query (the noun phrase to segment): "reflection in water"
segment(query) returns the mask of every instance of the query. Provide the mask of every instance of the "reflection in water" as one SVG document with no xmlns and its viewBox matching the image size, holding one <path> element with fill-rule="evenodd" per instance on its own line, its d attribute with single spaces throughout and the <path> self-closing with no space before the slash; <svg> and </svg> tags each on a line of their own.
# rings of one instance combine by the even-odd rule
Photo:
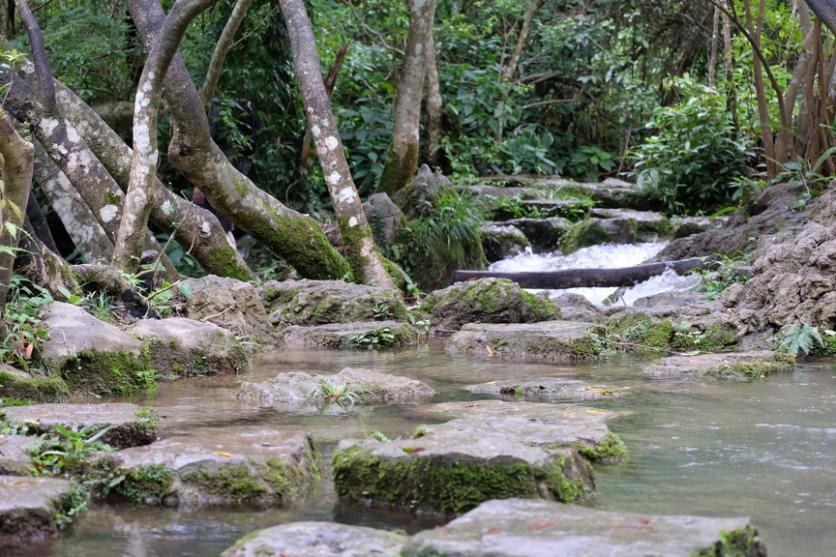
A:
<svg viewBox="0 0 836 557">
<path fill-rule="evenodd" d="M 266 355 L 245 380 L 261 380 L 281 371 L 297 369 L 326 373 L 348 366 L 366 366 L 427 381 L 439 394 L 433 401 L 472 399 L 463 386 L 508 377 L 519 378 L 569 376 L 609 385 L 630 387 L 630 393 L 620 399 L 594 403 L 630 413 L 610 424 L 632 451 L 628 464 L 597 468 L 599 494 L 590 504 L 600 508 L 652 513 L 750 516 L 761 531 L 771 555 L 829 555 L 835 544 L 836 482 L 834 478 L 836 455 L 836 369 L 831 362 L 808 364 L 796 371 L 753 383 L 686 383 L 645 379 L 640 361 L 616 360 L 604 364 L 572 365 L 527 364 L 451 357 L 435 346 L 394 353 L 276 353 Z M 51 544 L 7 555 L 101 557 L 119 555 L 143 556 L 216 556 L 240 536 L 252 530 L 295 520 L 329 520 L 413 531 L 432 526 L 432 518 L 338 506 L 326 469 L 319 491 L 308 504 L 297 509 L 256 511 L 209 509 L 197 510 L 98 508 L 84 516 L 74 531 Z M 163 435 L 186 434 L 193 428 L 212 426 L 223 436 L 225 428 L 244 424 L 296 429 L 311 432 L 320 443 L 326 462 L 338 439 L 379 430 L 391 437 L 408 434 L 422 419 L 414 406 L 404 405 L 358 409 L 342 415 L 300 415 L 244 406 L 234 398 L 236 377 L 193 380 L 162 385 L 156 398 L 148 401 L 162 416 Z"/>
</svg>

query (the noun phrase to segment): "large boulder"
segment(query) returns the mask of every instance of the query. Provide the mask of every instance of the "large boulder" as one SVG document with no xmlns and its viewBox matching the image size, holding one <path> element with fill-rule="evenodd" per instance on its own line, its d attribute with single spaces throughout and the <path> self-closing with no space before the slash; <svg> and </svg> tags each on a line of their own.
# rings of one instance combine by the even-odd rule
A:
<svg viewBox="0 0 836 557">
<path fill-rule="evenodd" d="M 548 251 L 556 249 L 563 238 L 572 228 L 572 224 L 568 219 L 559 216 L 543 218 L 523 217 L 506 221 L 504 224 L 513 226 L 521 230 L 534 247 L 539 250 Z"/>
<path fill-rule="evenodd" d="M 177 317 L 159 320 L 151 319 L 140 320 L 128 332 L 143 343 L 153 368 L 165 376 L 172 378 L 212 375 L 220 373 L 239 373 L 249 369 L 249 356 L 234 334 L 212 323 Z"/>
<path fill-rule="evenodd" d="M 524 360 L 535 360 L 557 362 L 567 362 L 590 359 L 598 356 L 602 348 L 592 335 L 600 330 L 600 326 L 591 323 L 563 321 L 545 321 L 537 323 L 509 324 L 467 324 L 450 338 L 447 344 L 447 349 L 450 353 Z"/>
<path fill-rule="evenodd" d="M 331 522 L 294 522 L 260 530 L 249 534 L 223 553 L 223 557 L 398 557 L 408 538 L 404 535 L 366 527 L 348 525 Z"/>
<path fill-rule="evenodd" d="M 184 281 L 190 288 L 191 294 L 185 302 L 183 309 L 186 317 L 200 321 L 208 321 L 241 337 L 247 336 L 260 343 L 269 345 L 275 341 L 273 328 L 268 318 L 262 298 L 257 287 L 250 283 L 229 278 L 210 275 L 202 278 L 191 278 Z"/>
<path fill-rule="evenodd" d="M 70 390 L 65 381 L 60 377 L 54 374 L 43 374 L 33 370 L 29 372 L 22 371 L 5 364 L 0 363 L 0 396 L 39 401 L 53 401 L 63 399 L 69 396 Z"/>
<path fill-rule="evenodd" d="M 54 536 L 61 529 L 69 525 L 76 516 L 77 508 L 85 503 L 86 495 L 75 483 L 66 480 L 51 478 L 37 478 L 14 476 L 0 476 L 0 547 L 19 544 L 26 545 Z"/>
<path fill-rule="evenodd" d="M 324 375 L 298 371 L 282 373 L 264 382 L 242 382 L 238 395 L 238 399 L 264 407 L 317 409 L 329 404 L 344 405 L 362 404 L 367 405 L 408 402 L 418 399 L 431 397 L 436 393 L 423 382 L 408 378 L 360 368 L 345 368 L 335 375 Z M 329 401 L 330 391 L 339 392 L 343 385 L 351 395 L 342 400 L 336 395 L 332 395 Z"/>
<path fill-rule="evenodd" d="M 654 556 L 677 557 L 766 557 L 766 550 L 748 518 L 714 518 L 690 516 L 660 516 L 602 511 L 575 505 L 564 505 L 542 500 L 507 499 L 486 502 L 470 512 L 442 527 L 418 533 L 408 543 L 403 553 L 404 557 L 423 557 L 433 555 L 449 557 L 552 557 L 641 557 Z"/>
<path fill-rule="evenodd" d="M 605 319 L 604 313 L 595 304 L 591 302 L 584 296 L 574 293 L 563 293 L 551 298 L 554 305 L 558 308 L 561 319 L 569 321 L 598 322 Z"/>
<path fill-rule="evenodd" d="M 502 279 L 488 278 L 469 282 L 460 282 L 444 289 L 433 292 L 426 297 L 419 309 L 431 315 L 433 333 L 439 335 L 449 334 L 458 330 L 467 323 L 527 323 L 545 321 L 559 317 L 558 311 L 545 295 L 537 296 L 521 288 L 514 282 Z"/>
<path fill-rule="evenodd" d="M 656 240 L 660 237 L 668 237 L 672 232 L 672 227 L 670 223 L 662 214 L 653 212 L 637 211 L 626 209 L 594 209 L 591 217 L 576 223 L 566 232 L 561 241 L 561 250 L 566 254 L 572 253 L 581 248 L 605 243 L 626 244 Z"/>
<path fill-rule="evenodd" d="M 188 436 L 171 437 L 146 446 L 123 450 L 111 456 L 115 472 L 126 478 L 110 492 L 117 499 L 126 499 L 137 504 L 183 506 L 216 505 L 282 507 L 306 498 L 318 481 L 318 458 L 311 439 L 307 434 L 259 428 L 224 429 L 210 428 L 190 431 Z"/>
<path fill-rule="evenodd" d="M 415 327 L 407 323 L 391 321 L 365 321 L 367 322 L 339 323 L 306 327 L 294 326 L 287 328 L 283 333 L 281 341 L 284 348 L 289 350 L 322 349 L 348 350 L 355 349 L 371 349 L 375 350 L 404 347 L 418 345 L 424 338 L 424 334 Z"/>
<path fill-rule="evenodd" d="M 373 194 L 363 204 L 363 210 L 374 235 L 375 241 L 379 246 L 389 246 L 394 242 L 396 233 L 405 223 L 406 219 L 400 208 L 389 198 L 388 194 L 382 192 Z"/>
<path fill-rule="evenodd" d="M 392 201 L 398 205 L 408 217 L 412 218 L 424 212 L 425 208 L 432 205 L 436 197 L 445 189 L 451 188 L 452 184 L 447 177 L 440 173 L 433 172 L 428 165 L 422 164 L 415 176 L 402 188 L 393 195 Z"/>
<path fill-rule="evenodd" d="M 497 223 L 486 223 L 481 230 L 481 236 L 486 258 L 489 262 L 495 262 L 524 252 L 526 248 L 530 248 L 531 244 L 523 232 L 518 228 L 512 225 Z"/>
<path fill-rule="evenodd" d="M 74 389 L 97 395 L 125 395 L 152 389 L 155 385 L 155 374 L 147 358 L 143 355 L 140 342 L 115 326 L 100 320 L 86 312 L 83 308 L 66 303 L 54 302 L 45 309 L 42 326 L 48 331 L 49 337 L 44 343 L 41 350 L 42 362 L 51 373 L 59 375 Z"/>
<path fill-rule="evenodd" d="M 269 322 L 275 326 L 298 325 L 315 325 L 391 319 L 403 320 L 407 319 L 407 311 L 397 292 L 387 288 L 336 281 L 305 280 L 269 281 L 261 287 L 261 293 L 269 313 Z"/>
<path fill-rule="evenodd" d="M 647 367 L 644 373 L 655 378 L 694 378 L 711 377 L 725 379 L 748 380 L 763 377 L 777 371 L 791 369 L 794 364 L 793 359 L 785 354 L 768 351 L 757 351 L 753 352 L 741 352 L 667 357 L 657 361 Z"/>
</svg>

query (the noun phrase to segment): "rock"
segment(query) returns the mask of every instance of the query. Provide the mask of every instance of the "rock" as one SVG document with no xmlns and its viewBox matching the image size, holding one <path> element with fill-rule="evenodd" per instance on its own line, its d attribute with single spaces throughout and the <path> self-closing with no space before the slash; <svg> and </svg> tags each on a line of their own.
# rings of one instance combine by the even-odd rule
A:
<svg viewBox="0 0 836 557">
<path fill-rule="evenodd" d="M 590 335 L 598 329 L 597 325 L 589 323 L 565 321 L 547 321 L 533 324 L 507 324 L 503 325 L 483 324 L 466 324 L 448 340 L 447 348 L 448 352 L 472 355 L 513 359 L 564 362 L 589 359 L 597 356 L 600 350 Z"/>
<path fill-rule="evenodd" d="M 447 557 L 552 557 L 644 557 L 649 556 L 682 557 L 732 556 L 740 557 L 766 557 L 766 550 L 747 518 L 710 518 L 690 516 L 667 516 L 632 514 L 603 511 L 575 505 L 564 505 L 542 500 L 507 499 L 486 502 L 470 512 L 441 527 L 419 533 L 410 540 L 403 552 L 404 557 L 443 555 Z"/>
<path fill-rule="evenodd" d="M 481 230 L 482 243 L 488 262 L 495 262 L 524 252 L 526 248 L 530 248 L 531 244 L 521 230 L 514 226 L 494 223 L 486 223 Z"/>
<path fill-rule="evenodd" d="M 18 544 L 27 544 L 45 539 L 54 535 L 73 520 L 78 506 L 86 500 L 84 493 L 73 483 L 67 480 L 51 478 L 38 478 L 15 476 L 0 476 L 0 546 Z"/>
<path fill-rule="evenodd" d="M 451 182 L 443 174 L 433 172 L 426 164 L 422 164 L 415 175 L 406 186 L 397 191 L 393 196 L 392 201 L 399 206 L 408 217 L 412 218 L 423 212 L 428 205 L 432 205 L 434 200 L 442 190 L 452 188 Z"/>
<path fill-rule="evenodd" d="M 655 362 L 645 369 L 646 374 L 656 378 L 678 378 L 711 377 L 730 379 L 749 380 L 762 377 L 774 372 L 792 368 L 794 363 L 791 357 L 784 354 L 768 351 L 756 351 L 752 352 L 744 352 L 667 357 Z"/>
<path fill-rule="evenodd" d="M 49 337 L 42 346 L 41 357 L 44 364 L 52 373 L 60 375 L 74 389 L 98 395 L 125 395 L 152 389 L 155 384 L 155 374 L 141 351 L 141 343 L 113 325 L 102 321 L 84 311 L 81 307 L 54 301 L 44 310 L 43 327 L 49 332 Z"/>
<path fill-rule="evenodd" d="M 146 348 L 152 366 L 157 371 L 175 378 L 211 375 L 219 373 L 238 373 L 248 370 L 250 364 L 248 354 L 232 333 L 212 323 L 184 318 L 168 318 L 163 320 L 147 319 L 141 320 L 129 330 L 130 334 L 140 340 Z"/>
<path fill-rule="evenodd" d="M 419 309 L 431 315 L 433 333 L 437 335 L 449 334 L 458 330 L 467 323 L 526 323 L 543 321 L 559 317 L 558 311 L 545 295 L 537 296 L 521 288 L 510 280 L 488 278 L 474 281 L 460 282 L 444 289 L 432 292 L 425 299 Z"/>
<path fill-rule="evenodd" d="M 271 345 L 275 340 L 273 328 L 269 322 L 263 301 L 255 285 L 234 279 L 211 275 L 201 278 L 191 278 L 184 281 L 191 289 L 192 295 L 184 304 L 185 317 L 200 321 L 208 321 L 240 337 L 248 336 L 260 343 Z"/>
<path fill-rule="evenodd" d="M 588 182 L 576 182 L 560 177 L 549 177 L 517 175 L 513 176 L 496 176 L 490 178 L 490 182 L 496 184 L 505 184 L 504 188 L 500 187 L 496 189 L 517 189 L 554 191 L 566 196 L 586 197 L 595 200 L 598 207 L 619 208 L 627 208 L 639 210 L 656 210 L 660 208 L 657 200 L 648 192 L 636 185 L 620 180 L 609 178 L 600 183 Z M 546 197 L 545 193 L 540 197 Z"/>
<path fill-rule="evenodd" d="M 501 418 L 488 423 L 478 420 L 456 420 L 444 424 L 421 427 L 418 438 L 382 442 L 372 439 L 341 441 L 333 456 L 333 469 L 336 492 L 342 500 L 353 503 L 367 503 L 446 515 L 458 515 L 489 499 L 513 497 L 541 497 L 569 502 L 586 497 L 594 491 L 594 484 L 588 467 L 575 449 L 534 446 L 514 436 L 512 432 L 502 429 Z"/>
<path fill-rule="evenodd" d="M 70 390 L 65 381 L 56 375 L 45 375 L 40 373 L 22 371 L 5 364 L 0 363 L 0 395 L 18 399 L 25 399 L 37 401 L 54 401 L 69 397 Z"/>
<path fill-rule="evenodd" d="M 539 213 L 546 217 L 552 217 L 559 216 L 571 219 L 579 218 L 585 211 L 589 204 L 584 202 L 589 200 L 574 198 L 567 198 L 563 199 L 535 199 L 523 200 L 521 204 L 524 210 Z"/>
<path fill-rule="evenodd" d="M 423 340 L 424 334 L 410 324 L 392 321 L 367 321 L 369 322 L 341 323 L 307 327 L 292 326 L 285 330 L 282 339 L 283 346 L 289 350 L 316 349 L 377 349 L 394 348 L 417 345 Z"/>
<path fill-rule="evenodd" d="M 7 407 L 2 410 L 6 422 L 15 427 L 27 427 L 30 432 L 37 433 L 48 432 L 58 425 L 74 431 L 86 429 L 92 432 L 98 432 L 106 428 L 111 428 L 100 440 L 117 448 L 132 447 L 151 443 L 156 437 L 155 431 L 157 419 L 151 412 L 134 404 L 126 403 L 102 403 L 98 404 L 43 404 L 27 406 Z"/>
<path fill-rule="evenodd" d="M 538 399 L 553 401 L 585 401 L 607 399 L 622 396 L 627 390 L 623 388 L 616 388 L 597 385 L 591 385 L 584 381 L 558 377 L 554 378 L 512 380 L 501 380 L 468 386 L 467 391 L 476 394 L 485 394 L 515 398 Z"/>
<path fill-rule="evenodd" d="M 605 243 L 628 244 L 655 240 L 661 236 L 668 236 L 671 232 L 670 222 L 660 213 L 634 211 L 627 209 L 593 209 L 593 218 L 588 218 L 573 225 L 562 238 L 560 247 L 564 254 L 570 254 L 581 248 Z"/>
<path fill-rule="evenodd" d="M 475 184 L 464 186 L 455 186 L 456 190 L 467 193 L 482 199 L 493 197 L 500 198 L 537 199 L 542 198 L 548 193 L 539 188 L 504 187 L 486 184 Z"/>
<path fill-rule="evenodd" d="M 715 217 L 695 216 L 686 216 L 684 217 L 674 217 L 670 219 L 671 225 L 673 229 L 673 238 L 678 239 L 701 233 L 713 228 L 721 228 L 729 218 L 722 216 Z"/>
<path fill-rule="evenodd" d="M 562 238 L 569 232 L 572 227 L 572 223 L 564 217 L 532 218 L 523 217 L 509 220 L 502 224 L 513 226 L 521 230 L 535 248 L 540 250 L 547 251 L 556 249 Z"/>
<path fill-rule="evenodd" d="M 348 525 L 331 522 L 296 522 L 256 531 L 247 535 L 223 553 L 221 557 L 398 557 L 408 538 L 404 535 L 366 527 Z"/>
<path fill-rule="evenodd" d="M 362 404 L 366 405 L 408 402 L 420 398 L 432 397 L 435 393 L 429 386 L 420 381 L 366 369 L 352 368 L 345 368 L 335 375 L 322 375 L 299 371 L 280 373 L 275 377 L 263 382 L 242 382 L 238 395 L 238 399 L 265 407 L 269 406 L 281 408 L 315 408 L 330 404 Z M 346 384 L 350 391 L 356 394 L 356 400 L 336 401 L 323 400 L 325 394 L 318 392 L 323 384 L 338 386 Z"/>
<path fill-rule="evenodd" d="M 242 505 L 262 507 L 282 507 L 308 497 L 319 478 L 317 455 L 310 437 L 306 434 L 259 428 L 223 429 L 212 428 L 193 430 L 185 437 L 172 437 L 146 446 L 123 450 L 111 456 L 115 470 L 126 478 L 112 492 L 114 497 L 145 505 Z"/>
<path fill-rule="evenodd" d="M 404 225 L 406 218 L 401 210 L 389 197 L 386 193 L 375 193 L 368 197 L 367 201 L 363 203 L 363 210 L 367 220 L 372 228 L 375 240 L 378 246 L 388 246 L 393 243 L 397 232 Z"/>
<path fill-rule="evenodd" d="M 4 435 L 0 434 L 0 475 L 29 475 L 33 464 L 27 449 L 38 444 L 38 439 L 32 437 L 20 435 Z"/>
<path fill-rule="evenodd" d="M 558 308 L 562 320 L 573 321 L 597 322 L 604 319 L 604 315 L 602 311 L 585 297 L 579 294 L 571 293 L 564 293 L 551 298 L 554 305 Z"/>
<path fill-rule="evenodd" d="M 397 292 L 386 288 L 336 281 L 302 280 L 268 281 L 262 286 L 261 293 L 269 313 L 269 322 L 274 325 L 316 325 L 387 319 L 406 320 L 407 311 Z"/>
</svg>

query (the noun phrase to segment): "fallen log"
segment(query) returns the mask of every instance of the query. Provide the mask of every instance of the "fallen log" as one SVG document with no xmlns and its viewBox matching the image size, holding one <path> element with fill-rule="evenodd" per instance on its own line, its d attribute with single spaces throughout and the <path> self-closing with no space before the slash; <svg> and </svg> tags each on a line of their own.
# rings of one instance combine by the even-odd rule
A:
<svg viewBox="0 0 836 557">
<path fill-rule="evenodd" d="M 543 272 L 505 272 L 458 270 L 454 272 L 452 282 L 469 281 L 485 278 L 499 278 L 512 280 L 524 288 L 541 289 L 560 289 L 582 287 L 614 287 L 631 286 L 664 273 L 668 268 L 681 275 L 692 269 L 709 269 L 715 267 L 715 263 L 699 258 L 692 258 L 680 260 L 643 264 L 631 267 L 600 269 L 573 269 Z"/>
</svg>

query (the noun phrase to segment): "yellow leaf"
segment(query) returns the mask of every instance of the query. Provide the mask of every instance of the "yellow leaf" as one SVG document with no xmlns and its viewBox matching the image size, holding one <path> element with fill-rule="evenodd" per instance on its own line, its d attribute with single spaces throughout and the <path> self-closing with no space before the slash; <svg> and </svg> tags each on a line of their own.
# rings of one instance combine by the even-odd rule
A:
<svg viewBox="0 0 836 557">
<path fill-rule="evenodd" d="M 232 456 L 232 453 L 225 451 L 216 451 L 215 455 L 216 454 L 223 457 L 228 457 Z"/>
</svg>

